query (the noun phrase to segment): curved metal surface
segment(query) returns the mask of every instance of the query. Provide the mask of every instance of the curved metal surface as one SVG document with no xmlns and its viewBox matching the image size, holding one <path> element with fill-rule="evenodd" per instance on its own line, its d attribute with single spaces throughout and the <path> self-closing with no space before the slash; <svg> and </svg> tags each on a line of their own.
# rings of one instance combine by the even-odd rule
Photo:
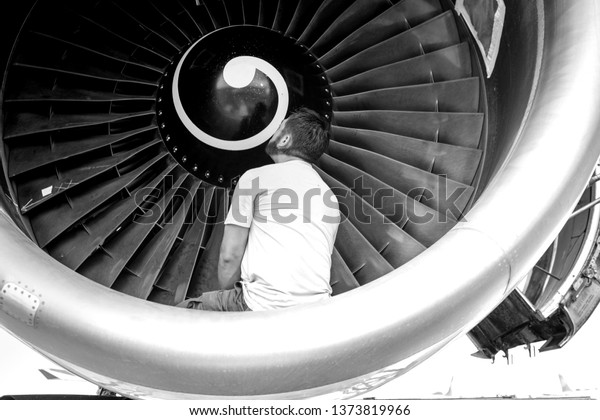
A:
<svg viewBox="0 0 600 420">
<path fill-rule="evenodd" d="M 32 328 L 0 311 L 0 323 L 24 340 L 77 373 L 111 389 L 135 397 L 189 398 L 210 397 L 307 397 L 322 394 L 350 384 L 396 363 L 425 359 L 433 350 L 474 326 L 497 305 L 533 265 L 559 231 L 585 187 L 600 152 L 600 143 L 596 138 L 600 123 L 596 110 L 600 107 L 600 57 L 592 52 L 600 50 L 600 13 L 594 0 L 545 2 L 544 52 L 537 91 L 527 120 L 509 155 L 467 217 L 425 253 L 378 280 L 319 305 L 312 305 L 268 313 L 201 313 L 144 302 L 98 286 L 58 264 L 26 238 L 4 213 L 0 219 L 0 286 L 13 282 L 41 299 Z"/>
<path fill-rule="evenodd" d="M 558 284 L 554 283 L 542 294 L 537 305 L 542 315 L 548 317 L 559 308 L 560 302 L 568 295 L 569 291 L 580 277 L 582 272 L 590 262 L 590 255 L 592 255 L 598 239 L 598 234 L 600 223 L 600 208 L 595 206 L 577 217 L 583 219 L 587 225 L 583 242 L 575 258 L 575 261 L 567 260 L 572 264 L 567 271 L 562 267 L 562 272 L 566 274 L 563 278 L 564 280 Z M 589 193 L 590 201 L 600 199 L 600 188 L 595 184 L 590 187 L 591 191 Z M 598 174 L 600 167 L 598 163 L 595 173 Z M 557 272 L 554 268 L 550 272 Z"/>
</svg>

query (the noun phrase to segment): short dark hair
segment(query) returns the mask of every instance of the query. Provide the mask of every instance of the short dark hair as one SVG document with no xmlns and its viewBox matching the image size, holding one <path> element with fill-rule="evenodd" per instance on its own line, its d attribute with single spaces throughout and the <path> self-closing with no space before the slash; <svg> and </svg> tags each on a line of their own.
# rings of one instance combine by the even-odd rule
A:
<svg viewBox="0 0 600 420">
<path fill-rule="evenodd" d="M 293 141 L 292 146 L 286 153 L 292 155 L 299 157 L 312 163 L 316 163 L 327 149 L 329 144 L 329 131 L 330 125 L 328 121 L 318 113 L 308 108 L 302 107 L 293 112 L 287 119 L 285 127 L 285 131 L 291 133 Z"/>
</svg>

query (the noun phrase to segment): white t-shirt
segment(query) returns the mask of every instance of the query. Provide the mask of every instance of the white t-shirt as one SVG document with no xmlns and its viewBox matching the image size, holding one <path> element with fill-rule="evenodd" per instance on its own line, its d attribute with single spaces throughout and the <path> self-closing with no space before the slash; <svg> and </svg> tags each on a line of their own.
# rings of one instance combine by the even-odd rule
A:
<svg viewBox="0 0 600 420">
<path fill-rule="evenodd" d="M 331 294 L 330 279 L 331 257 L 340 218 L 338 202 L 334 194 L 309 163 L 298 159 L 286 162 L 268 165 L 247 171 L 239 180 L 225 224 L 232 224 L 250 228 L 248 241 L 241 265 L 241 275 L 244 298 L 248 307 L 254 311 L 289 307 L 297 304 L 320 301 L 329 298 Z"/>
</svg>

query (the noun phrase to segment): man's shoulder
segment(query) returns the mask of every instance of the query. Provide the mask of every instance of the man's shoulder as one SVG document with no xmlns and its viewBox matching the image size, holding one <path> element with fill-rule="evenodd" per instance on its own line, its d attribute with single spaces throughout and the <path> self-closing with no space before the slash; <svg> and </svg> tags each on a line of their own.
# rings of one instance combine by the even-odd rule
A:
<svg viewBox="0 0 600 420">
<path fill-rule="evenodd" d="M 249 169 L 244 172 L 240 177 L 240 182 L 244 181 L 248 182 L 260 176 L 270 169 L 267 168 L 273 164 L 269 164 L 262 166 L 258 167 Z"/>
<path fill-rule="evenodd" d="M 283 174 L 308 173 L 316 173 L 310 164 L 305 162 L 302 164 L 289 164 L 289 162 L 282 163 L 273 163 L 250 169 L 241 176 L 246 179 L 250 179 L 258 177 L 265 177 L 270 176 L 277 177 Z"/>
<path fill-rule="evenodd" d="M 263 174 L 271 172 L 277 169 L 275 168 L 276 164 L 274 163 L 270 163 L 272 164 L 268 164 L 261 166 L 249 169 L 242 175 L 242 177 L 249 178 L 259 176 Z"/>
<path fill-rule="evenodd" d="M 281 186 L 301 190 L 313 188 L 318 188 L 324 193 L 330 189 L 328 185 L 310 163 L 286 162 L 288 163 L 274 163 L 251 169 L 245 172 L 240 179 L 239 182 L 242 187 L 257 186 L 261 188 L 270 188 L 273 186 Z"/>
<path fill-rule="evenodd" d="M 275 166 L 278 164 L 269 164 L 262 166 L 247 170 L 239 179 L 238 184 L 240 188 L 256 190 L 259 192 L 264 191 L 265 187 L 267 190 L 272 185 L 277 184 L 278 180 L 281 176 L 282 172 Z"/>
</svg>

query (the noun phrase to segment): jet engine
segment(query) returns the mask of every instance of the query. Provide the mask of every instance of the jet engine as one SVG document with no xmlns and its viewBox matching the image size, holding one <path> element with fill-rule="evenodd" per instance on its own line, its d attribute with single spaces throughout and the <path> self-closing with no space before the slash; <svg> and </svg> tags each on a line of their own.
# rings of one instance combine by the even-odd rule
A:
<svg viewBox="0 0 600 420">
<path fill-rule="evenodd" d="M 594 0 L 506 0 L 506 16 L 494 72 L 488 75 L 475 40 L 451 1 L 441 0 L 42 0 L 21 2 L 3 16 L 2 150 L 0 233 L 0 325 L 51 360 L 99 386 L 131 398 L 302 398 L 323 395 L 351 398 L 398 377 L 459 336 L 470 332 L 483 357 L 534 340 L 548 340 L 548 348 L 561 347 L 584 323 L 598 303 L 600 293 L 595 268 L 598 213 L 591 205 L 572 217 L 575 208 L 597 201 L 596 187 L 589 182 L 600 155 L 600 55 L 600 15 Z M 246 170 L 268 163 L 263 147 L 287 114 L 301 105 L 315 109 L 331 121 L 331 146 L 315 167 L 339 199 L 342 219 L 332 258 L 331 284 L 335 294 L 329 302 L 270 312 L 212 313 L 175 308 L 181 300 L 218 288 L 215 274 L 224 218 L 238 177 Z"/>
</svg>

